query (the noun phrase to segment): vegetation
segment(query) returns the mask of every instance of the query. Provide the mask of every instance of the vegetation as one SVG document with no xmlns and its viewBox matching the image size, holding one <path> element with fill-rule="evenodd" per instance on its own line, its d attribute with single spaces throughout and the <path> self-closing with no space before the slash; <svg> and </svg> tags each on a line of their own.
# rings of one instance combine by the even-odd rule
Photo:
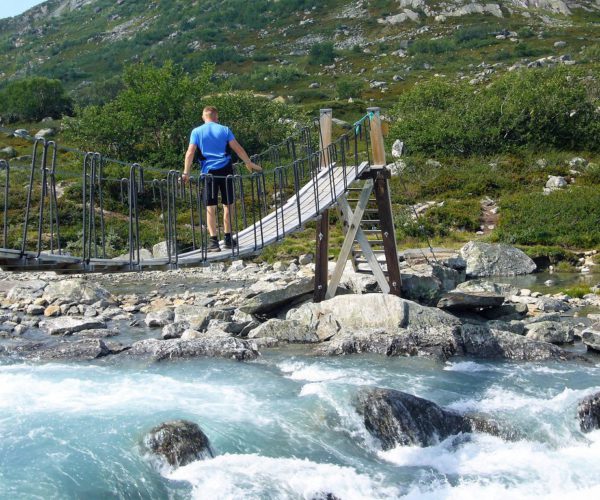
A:
<svg viewBox="0 0 600 500">
<path fill-rule="evenodd" d="M 333 63 L 335 58 L 335 51 L 333 43 L 329 42 L 324 42 L 312 45 L 310 52 L 310 62 L 313 64 L 322 64 L 324 65 Z"/>
<path fill-rule="evenodd" d="M 7 122 L 24 121 L 38 121 L 46 117 L 59 118 L 71 112 L 72 104 L 71 100 L 67 95 L 62 84 L 59 80 L 36 77 L 9 82 L 0 93 L 0 113 Z"/>
</svg>

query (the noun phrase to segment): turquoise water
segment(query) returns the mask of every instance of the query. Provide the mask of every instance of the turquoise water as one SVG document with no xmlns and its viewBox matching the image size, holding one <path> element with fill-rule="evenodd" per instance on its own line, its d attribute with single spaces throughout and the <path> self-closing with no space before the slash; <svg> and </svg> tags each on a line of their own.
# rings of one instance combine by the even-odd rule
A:
<svg viewBox="0 0 600 500">
<path fill-rule="evenodd" d="M 313 358 L 297 350 L 267 352 L 259 362 L 239 363 L 223 360 L 204 360 L 159 364 L 126 363 L 115 360 L 94 364 L 0 364 L 0 499 L 61 498 L 310 498 L 328 491 L 342 499 L 407 498 L 597 498 L 600 494 L 600 433 L 580 434 L 576 418 L 577 401 L 600 388 L 600 365 L 491 363 L 460 359 L 445 363 L 428 360 L 371 356 L 335 358 Z M 390 387 L 416 394 L 461 412 L 476 410 L 510 423 L 526 437 L 513 443 L 482 434 L 452 438 L 427 448 L 405 447 L 382 452 L 368 435 L 351 402 L 361 386 Z M 176 470 L 157 470 L 138 447 L 146 430 L 168 419 L 186 418 L 199 423 L 211 441 L 218 456 L 212 460 L 196 462 Z"/>
</svg>

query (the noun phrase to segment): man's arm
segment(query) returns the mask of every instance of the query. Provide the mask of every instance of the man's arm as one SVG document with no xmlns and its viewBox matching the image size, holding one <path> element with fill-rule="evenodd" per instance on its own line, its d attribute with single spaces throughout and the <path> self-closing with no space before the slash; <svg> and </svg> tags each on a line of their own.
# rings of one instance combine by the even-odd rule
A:
<svg viewBox="0 0 600 500">
<path fill-rule="evenodd" d="M 249 172 L 255 171 L 258 172 L 262 171 L 262 168 L 258 165 L 252 162 L 248 155 L 244 149 L 237 141 L 234 139 L 228 142 L 231 148 L 245 164 Z"/>
<path fill-rule="evenodd" d="M 195 153 L 197 148 L 196 144 L 190 144 L 187 151 L 185 157 L 184 169 L 182 177 L 184 181 L 188 180 L 190 176 Z"/>
</svg>

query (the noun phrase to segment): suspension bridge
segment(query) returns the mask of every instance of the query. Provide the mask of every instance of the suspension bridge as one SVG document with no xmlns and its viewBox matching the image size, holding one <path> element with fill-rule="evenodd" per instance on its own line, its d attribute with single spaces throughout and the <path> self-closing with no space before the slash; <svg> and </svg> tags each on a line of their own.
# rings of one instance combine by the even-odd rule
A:
<svg viewBox="0 0 600 500">
<path fill-rule="evenodd" d="M 373 273 L 384 293 L 400 294 L 400 275 L 388 181 L 390 172 L 386 167 L 380 108 L 369 108 L 366 115 L 338 138 L 332 139 L 332 109 L 323 109 L 311 125 L 301 128 L 285 140 L 252 157 L 253 161 L 263 167 L 263 171 L 244 176 L 238 164 L 226 183 L 232 203 L 229 221 L 236 244 L 229 250 L 207 253 L 208 234 L 205 225 L 206 193 L 214 188 L 215 176 L 197 175 L 184 182 L 178 170 L 165 171 L 111 160 L 98 153 L 83 153 L 81 172 L 62 172 L 58 159 L 59 146 L 55 142 L 37 138 L 34 142 L 30 166 L 17 166 L 0 160 L 0 189 L 3 197 L 2 240 L 0 267 L 6 271 L 52 271 L 65 274 L 122 272 L 175 269 L 255 256 L 268 246 L 280 241 L 316 220 L 315 251 L 315 301 L 334 296 L 349 257 L 357 271 Z M 337 207 L 345 236 L 334 272 L 329 274 L 329 210 Z M 149 244 L 141 229 L 141 219 L 154 220 L 165 247 L 164 256 L 149 258 L 142 249 Z M 110 259 L 111 224 L 126 224 L 127 254 Z M 106 173 L 112 162 L 127 174 L 117 178 Z M 71 247 L 65 246 L 65 239 L 73 240 L 73 224 L 80 229 Z M 69 238 L 60 230 L 68 224 Z M 65 185 L 69 187 L 69 194 L 65 196 Z"/>
</svg>

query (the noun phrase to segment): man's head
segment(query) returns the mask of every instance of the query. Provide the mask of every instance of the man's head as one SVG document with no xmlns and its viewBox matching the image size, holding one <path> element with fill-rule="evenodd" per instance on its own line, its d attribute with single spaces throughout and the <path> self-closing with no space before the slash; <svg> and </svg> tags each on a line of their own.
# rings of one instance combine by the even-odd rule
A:
<svg viewBox="0 0 600 500">
<path fill-rule="evenodd" d="M 218 111 L 216 107 L 212 106 L 207 106 L 203 109 L 203 113 L 202 117 L 204 122 L 218 122 Z"/>
</svg>

